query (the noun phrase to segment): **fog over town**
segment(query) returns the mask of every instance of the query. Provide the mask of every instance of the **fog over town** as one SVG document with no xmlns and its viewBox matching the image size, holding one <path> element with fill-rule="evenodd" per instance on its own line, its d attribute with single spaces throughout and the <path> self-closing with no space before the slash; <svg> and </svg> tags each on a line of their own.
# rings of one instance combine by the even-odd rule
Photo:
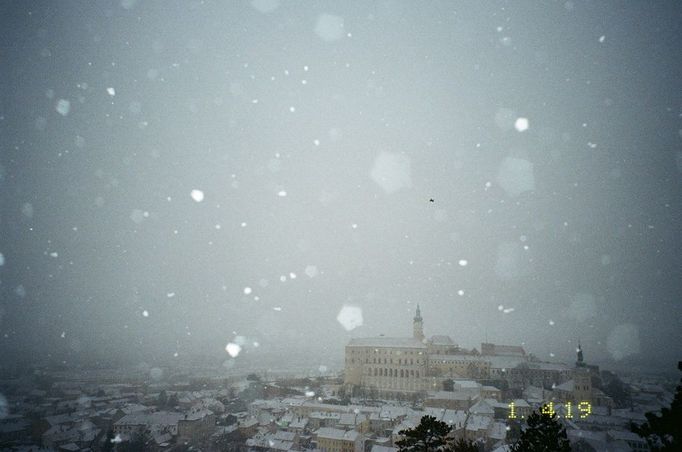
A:
<svg viewBox="0 0 682 452">
<path fill-rule="evenodd" d="M 56 369 L 82 376 L 91 369 L 130 369 L 143 375 L 169 369 L 211 369 L 214 377 L 285 375 L 343 378 L 343 384 L 369 388 L 365 380 L 351 381 L 348 349 L 371 339 L 397 347 L 389 338 L 418 338 L 432 354 L 521 354 L 530 361 L 574 367 L 579 344 L 586 363 L 619 372 L 676 378 L 682 347 L 682 5 L 675 2 L 512 1 L 480 2 L 365 2 L 252 0 L 240 2 L 125 0 L 87 2 L 13 1 L 0 4 L 0 342 L 0 373 L 17 376 L 28 369 Z M 361 375 L 381 376 L 382 369 L 362 368 Z M 493 374 L 494 360 L 475 371 Z M 519 348 L 486 350 L 485 343 Z M 451 338 L 447 349 L 440 350 L 440 336 Z M 416 317 L 424 329 L 421 337 L 414 331 Z"/>
</svg>

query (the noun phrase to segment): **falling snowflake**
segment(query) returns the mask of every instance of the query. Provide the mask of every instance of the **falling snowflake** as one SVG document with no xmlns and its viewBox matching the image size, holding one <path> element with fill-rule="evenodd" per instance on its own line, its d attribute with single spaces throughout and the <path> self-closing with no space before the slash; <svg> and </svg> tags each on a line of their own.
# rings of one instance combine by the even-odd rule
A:
<svg viewBox="0 0 682 452">
<path fill-rule="evenodd" d="M 70 110 L 70 105 L 71 107 L 70 101 L 63 99 L 59 99 L 56 104 L 55 108 L 58 113 L 63 116 L 67 116 L 69 114 Z"/>
<path fill-rule="evenodd" d="M 243 289 L 243 293 L 246 295 L 248 295 L 252 293 L 252 289 L 250 287 L 246 287 Z"/>
<path fill-rule="evenodd" d="M 409 158 L 402 154 L 381 152 L 376 158 L 370 174 L 371 179 L 384 190 L 387 194 L 391 194 L 403 188 L 409 188 L 412 186 L 411 173 L 411 166 Z"/>
<path fill-rule="evenodd" d="M 348 332 L 362 325 L 363 323 L 362 308 L 355 306 L 343 306 L 339 312 L 337 316 L 337 320 Z"/>
<path fill-rule="evenodd" d="M 308 265 L 305 269 L 305 273 L 308 277 L 312 278 L 318 275 L 320 273 L 319 272 L 316 266 L 312 265 Z"/>
<path fill-rule="evenodd" d="M 107 88 L 107 92 L 111 97 L 115 96 L 116 92 L 115 93 L 115 88 L 111 87 L 109 87 Z"/>
<path fill-rule="evenodd" d="M 191 198 L 196 202 L 198 203 L 203 201 L 204 199 L 204 194 L 203 190 L 193 189 L 190 194 Z"/>
<path fill-rule="evenodd" d="M 149 312 L 146 310 L 145 309 L 142 313 L 143 317 L 149 317 Z"/>
<path fill-rule="evenodd" d="M 518 117 L 520 118 L 517 118 L 514 125 L 515 129 L 519 132 L 523 132 L 529 129 L 529 122 L 527 118 L 523 117 Z"/>
<path fill-rule="evenodd" d="M 459 265 L 463 267 L 468 265 L 468 260 L 464 259 L 460 259 L 458 263 Z"/>
<path fill-rule="evenodd" d="M 242 347 L 235 343 L 231 342 L 226 345 L 225 349 L 229 355 L 233 358 L 237 357 L 241 351 Z"/>
<path fill-rule="evenodd" d="M 529 161 L 519 158 L 507 157 L 502 162 L 500 166 L 497 178 L 498 185 L 510 196 L 515 197 L 527 191 L 535 190 L 535 182 L 533 168 L 533 164 Z"/>
</svg>

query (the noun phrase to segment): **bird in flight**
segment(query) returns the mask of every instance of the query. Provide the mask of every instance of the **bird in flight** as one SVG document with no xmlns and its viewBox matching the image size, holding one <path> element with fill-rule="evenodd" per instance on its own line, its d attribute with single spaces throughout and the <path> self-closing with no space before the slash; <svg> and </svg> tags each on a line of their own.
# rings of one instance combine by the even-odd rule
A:
<svg viewBox="0 0 682 452">
<path fill-rule="evenodd" d="M 432 198 L 430 198 L 429 201 L 430 202 L 432 203 L 436 201 Z"/>
</svg>

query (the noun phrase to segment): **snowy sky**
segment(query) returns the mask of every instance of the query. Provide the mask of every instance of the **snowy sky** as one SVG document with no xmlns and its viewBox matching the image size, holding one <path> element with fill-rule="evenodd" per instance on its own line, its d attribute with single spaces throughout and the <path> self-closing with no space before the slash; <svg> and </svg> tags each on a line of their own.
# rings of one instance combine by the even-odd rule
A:
<svg viewBox="0 0 682 452">
<path fill-rule="evenodd" d="M 682 4 L 678 2 L 412 2 L 404 1 L 304 2 L 269 0 L 222 2 L 123 0 L 119 2 L 3 2 L 0 8 L 0 355 L 3 361 L 56 359 L 74 363 L 84 359 L 170 362 L 201 353 L 236 362 L 245 357 L 311 353 L 311 361 L 340 360 L 349 337 L 411 334 L 413 310 L 420 302 L 427 335 L 447 334 L 464 347 L 478 347 L 483 340 L 519 344 L 544 359 L 571 361 L 579 339 L 588 361 L 649 363 L 673 369 L 682 351 L 682 68 Z"/>
</svg>

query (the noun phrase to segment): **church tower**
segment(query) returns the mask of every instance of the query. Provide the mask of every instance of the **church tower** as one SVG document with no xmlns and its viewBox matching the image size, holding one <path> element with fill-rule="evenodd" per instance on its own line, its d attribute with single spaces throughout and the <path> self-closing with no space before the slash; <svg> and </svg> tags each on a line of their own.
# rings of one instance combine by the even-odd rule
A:
<svg viewBox="0 0 682 452">
<path fill-rule="evenodd" d="M 578 347 L 576 351 L 577 355 L 576 367 L 585 367 L 583 353 L 580 342 L 579 341 Z"/>
<path fill-rule="evenodd" d="M 573 395 L 574 401 L 576 404 L 582 402 L 591 402 L 593 397 L 592 386 L 592 381 L 590 369 L 588 369 L 584 360 L 582 348 L 579 341 L 577 351 L 576 349 L 577 357 L 576 366 L 573 373 L 574 386 Z"/>
<path fill-rule="evenodd" d="M 419 305 L 417 305 L 416 313 L 413 322 L 413 337 L 419 341 L 423 341 L 425 337 L 423 331 L 423 320 L 421 316 L 420 309 Z"/>
</svg>

